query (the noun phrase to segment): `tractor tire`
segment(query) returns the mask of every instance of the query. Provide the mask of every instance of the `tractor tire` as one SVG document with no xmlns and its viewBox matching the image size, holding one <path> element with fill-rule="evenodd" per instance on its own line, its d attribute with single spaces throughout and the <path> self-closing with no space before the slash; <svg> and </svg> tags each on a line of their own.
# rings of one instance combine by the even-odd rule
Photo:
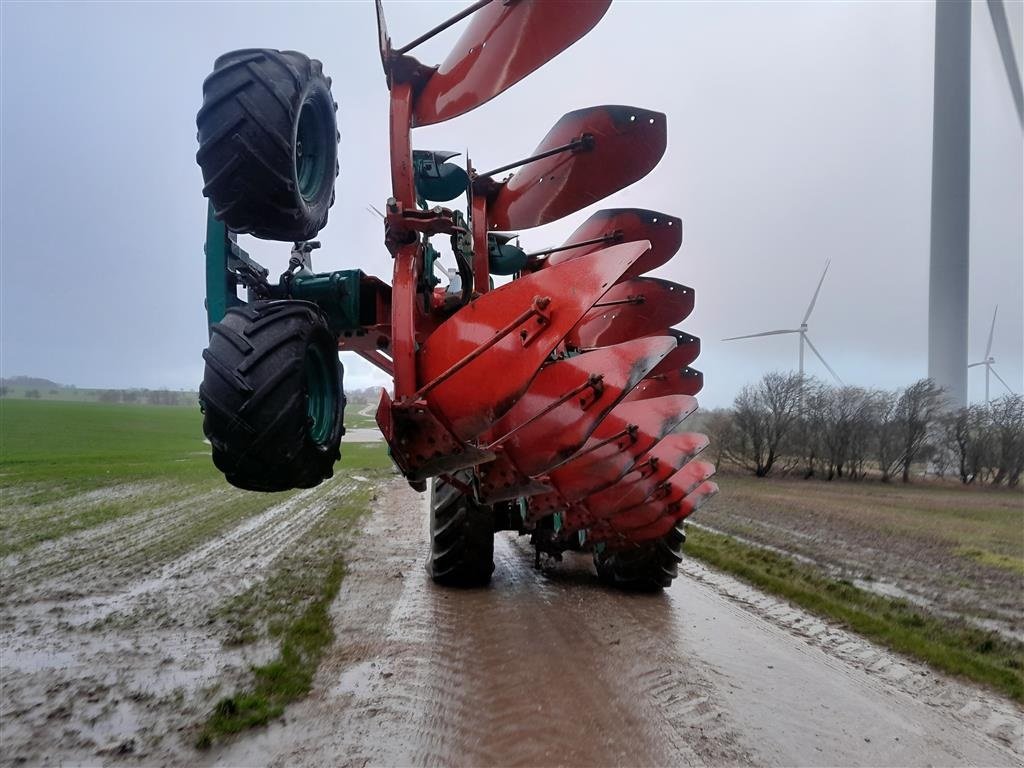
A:
<svg viewBox="0 0 1024 768">
<path fill-rule="evenodd" d="M 472 587 L 487 585 L 493 572 L 494 526 L 493 512 L 490 507 L 479 504 L 456 487 L 439 478 L 433 478 L 430 489 L 430 516 L 431 549 L 428 571 L 436 583 L 448 586 Z M 471 481 L 471 473 L 461 472 L 456 474 L 459 480 Z"/>
<path fill-rule="evenodd" d="M 221 55 L 203 85 L 204 101 L 197 115 L 199 149 L 196 156 L 204 181 L 203 195 L 210 199 L 214 216 L 232 231 L 271 240 L 300 241 L 312 239 L 326 224 L 338 170 L 337 106 L 330 92 L 331 80 L 323 75 L 321 62 L 297 52 L 266 49 L 244 49 Z"/>
<path fill-rule="evenodd" d="M 212 325 L 209 347 L 202 353 L 206 363 L 199 398 L 204 417 L 203 430 L 212 446 L 213 461 L 232 485 L 246 490 L 270 492 L 313 487 L 333 475 L 333 464 L 339 459 L 345 403 L 337 345 L 318 306 L 301 301 L 269 301 L 229 309 L 222 322 Z"/>
<path fill-rule="evenodd" d="M 669 587 L 678 574 L 678 566 L 682 559 L 680 552 L 685 539 L 683 528 L 680 523 L 662 538 L 628 549 L 595 553 L 594 560 L 599 578 L 606 583 L 624 590 L 654 592 Z"/>
</svg>

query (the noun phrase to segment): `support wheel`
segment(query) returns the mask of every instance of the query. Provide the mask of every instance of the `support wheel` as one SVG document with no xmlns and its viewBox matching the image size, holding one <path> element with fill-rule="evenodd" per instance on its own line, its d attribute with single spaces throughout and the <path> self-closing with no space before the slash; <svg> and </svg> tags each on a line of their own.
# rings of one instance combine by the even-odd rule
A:
<svg viewBox="0 0 1024 768">
<path fill-rule="evenodd" d="M 494 522 L 492 510 L 463 494 L 460 489 L 440 478 L 434 478 L 431 482 L 430 496 L 431 512 L 431 550 L 428 571 L 435 582 L 449 586 L 482 586 L 489 582 L 493 569 Z M 459 472 L 456 478 L 467 483 L 471 480 L 471 472 Z"/>
<path fill-rule="evenodd" d="M 682 559 L 680 552 L 685 539 L 685 534 L 681 523 L 662 538 L 625 549 L 595 553 L 594 560 L 599 578 L 604 582 L 619 588 L 636 591 L 658 591 L 669 587 L 678 574 L 678 566 Z"/>
<path fill-rule="evenodd" d="M 267 49 L 245 49 L 221 55 L 203 85 L 204 101 L 197 117 L 199 148 L 196 158 L 204 177 L 203 195 L 210 199 L 215 216 L 231 230 L 270 240 L 297 241 L 312 239 L 326 225 L 328 210 L 334 201 L 334 185 L 338 170 L 337 106 L 330 93 L 330 79 L 323 75 L 321 63 L 298 52 Z"/>
<path fill-rule="evenodd" d="M 312 487 L 332 476 L 334 463 L 340 458 L 340 443 L 343 432 L 344 394 L 336 343 L 319 308 L 309 303 L 297 301 L 257 302 L 228 310 L 222 322 L 212 325 L 210 345 L 203 354 L 206 365 L 199 397 L 204 416 L 204 433 L 212 445 L 213 461 L 233 486 L 252 491 L 275 491 Z"/>
</svg>

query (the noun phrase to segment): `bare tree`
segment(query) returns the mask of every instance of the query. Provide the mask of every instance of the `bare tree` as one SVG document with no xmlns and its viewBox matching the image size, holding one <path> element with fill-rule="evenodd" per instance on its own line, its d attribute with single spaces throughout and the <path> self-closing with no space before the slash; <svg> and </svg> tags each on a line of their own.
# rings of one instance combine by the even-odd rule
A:
<svg viewBox="0 0 1024 768">
<path fill-rule="evenodd" d="M 1012 487 L 1017 486 L 1024 471 L 1024 397 L 1015 394 L 1006 396 L 989 404 L 989 415 L 991 427 L 995 475 L 991 478 L 994 484 L 1005 482 Z"/>
<path fill-rule="evenodd" d="M 768 374 L 755 386 L 746 386 L 735 399 L 733 422 L 735 430 L 735 441 L 730 453 L 730 458 L 760 477 L 768 476 L 780 455 L 780 449 L 796 425 L 798 419 L 803 379 L 799 374 L 774 372 Z"/>
<path fill-rule="evenodd" d="M 824 458 L 827 453 L 827 444 L 824 433 L 831 396 L 831 387 L 811 378 L 804 378 L 798 422 L 788 446 L 790 452 L 799 457 L 802 464 L 802 474 L 805 479 L 813 477 L 817 472 L 819 465 L 825 465 Z"/>
<path fill-rule="evenodd" d="M 901 459 L 900 444 L 900 431 L 897 406 L 900 398 L 895 392 L 878 391 L 874 394 L 875 404 L 875 434 L 874 439 L 875 457 L 883 482 L 889 482 Z"/>
<path fill-rule="evenodd" d="M 728 409 L 715 409 L 705 414 L 704 429 L 710 439 L 710 448 L 713 455 L 710 459 L 714 463 L 716 470 L 720 469 L 722 460 L 726 457 L 736 442 L 735 429 L 733 422 L 733 413 Z"/>
<path fill-rule="evenodd" d="M 869 448 L 875 412 L 874 402 L 870 393 L 863 389 L 851 386 L 838 387 L 824 387 L 820 396 L 821 412 L 817 427 L 818 438 L 823 446 L 823 469 L 828 480 L 838 477 L 863 475 L 865 458 Z"/>
<path fill-rule="evenodd" d="M 899 463 L 902 468 L 902 478 L 904 483 L 908 483 L 910 479 L 911 464 L 921 455 L 933 428 L 942 414 L 945 406 L 945 397 L 942 389 L 931 379 L 922 379 L 905 389 L 898 399 L 896 409 L 897 422 L 900 432 L 900 451 Z"/>
<path fill-rule="evenodd" d="M 989 452 L 990 435 L 988 409 L 984 406 L 977 405 L 959 409 L 954 413 L 947 415 L 944 422 L 945 441 L 957 466 L 958 475 L 963 485 L 972 483 L 982 474 Z"/>
</svg>

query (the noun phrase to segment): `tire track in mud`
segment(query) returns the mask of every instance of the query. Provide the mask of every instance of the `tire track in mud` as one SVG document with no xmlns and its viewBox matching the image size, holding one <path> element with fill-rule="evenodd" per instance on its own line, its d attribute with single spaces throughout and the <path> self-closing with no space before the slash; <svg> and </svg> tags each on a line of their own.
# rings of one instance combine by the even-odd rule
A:
<svg viewBox="0 0 1024 768">
<path fill-rule="evenodd" d="M 213 694 L 205 688 L 215 682 L 231 687 L 242 682 L 251 663 L 262 663 L 273 648 L 267 643 L 241 649 L 223 646 L 223 626 L 209 622 L 210 613 L 223 601 L 271 575 L 275 559 L 290 549 L 359 484 L 357 480 L 337 479 L 292 496 L 218 534 L 143 578 L 103 588 L 102 579 L 96 579 L 88 598 L 37 604 L 0 602 L 5 614 L 0 631 L 0 652 L 5 670 L 0 683 L 0 716 L 4 724 L 2 765 L 23 761 L 33 764 L 94 764 L 107 761 L 130 736 L 136 758 L 147 764 L 194 764 L 197 754 L 173 737 L 177 730 L 201 717 Z M 147 536 L 145 522 L 160 509 L 141 512 L 131 535 Z M 112 545 L 126 541 L 113 533 L 92 543 Z M 187 526 L 187 516 L 168 521 L 166 531 Z M 129 552 L 109 548 L 105 555 L 114 563 Z M 116 623 L 101 623 L 103 617 L 116 617 Z"/>
<path fill-rule="evenodd" d="M 398 480 L 386 488 L 357 545 L 349 552 L 349 571 L 333 610 L 337 641 L 322 663 L 311 698 L 290 708 L 282 720 L 212 752 L 205 759 L 210 765 L 537 765 L 950 764 L 1018 765 L 1022 763 L 1019 740 L 1020 709 L 997 696 L 922 670 L 863 640 L 686 559 L 679 580 L 663 596 L 625 594 L 598 585 L 587 558 L 572 555 L 538 573 L 531 568 L 532 552 L 524 542 L 502 533 L 496 543 L 496 572 L 490 590 L 449 590 L 434 586 L 424 572 L 427 548 L 425 503 Z"/>
<path fill-rule="evenodd" d="M 135 497 L 144 497 L 169 486 L 165 483 L 156 481 L 139 481 L 107 486 L 77 493 L 45 503 L 21 504 L 17 502 L 35 495 L 45 493 L 52 494 L 64 491 L 65 487 L 59 484 L 36 484 L 4 489 L 2 495 L 5 507 L 5 516 L 16 521 L 23 521 L 35 519 L 45 519 L 49 521 L 60 521 L 106 503 L 119 502 Z"/>
<path fill-rule="evenodd" d="M 67 595 L 68 582 L 75 583 L 78 590 L 88 589 L 92 582 L 99 580 L 108 588 L 130 577 L 131 569 L 127 566 L 153 566 L 155 558 L 140 562 L 143 553 L 155 550 L 165 544 L 169 545 L 187 536 L 189 523 L 211 511 L 210 503 L 220 499 L 227 500 L 230 492 L 225 488 L 185 496 L 169 503 L 150 506 L 142 510 L 58 539 L 41 543 L 29 551 L 5 558 L 4 567 L 6 582 L 0 591 L 6 598 L 10 591 L 19 589 L 24 592 L 26 585 L 31 585 L 31 599 L 47 598 L 54 587 L 59 594 Z"/>
<path fill-rule="evenodd" d="M 541 575 L 528 566 L 532 553 L 506 535 L 496 541 L 494 587 L 487 590 L 444 590 L 432 585 L 422 569 L 428 550 L 423 500 L 396 483 L 388 499 L 396 509 L 381 508 L 368 525 L 362 542 L 375 551 L 353 565 L 336 607 L 337 652 L 323 663 L 314 699 L 293 709 L 288 722 L 219 752 L 214 762 L 221 765 L 268 764 L 519 765 L 569 764 L 698 765 L 708 762 L 739 764 L 748 762 L 744 754 L 730 744 L 720 718 L 699 716 L 709 700 L 706 683 L 678 657 L 666 658 L 664 609 L 642 610 L 641 635 L 620 604 L 626 596 L 597 586 L 587 558 Z M 359 625 L 385 597 L 392 597 L 386 620 Z M 391 546 L 387 566 L 375 560 L 378 540 Z M 395 561 L 403 573 L 403 583 L 395 585 Z M 690 745 L 705 731 L 699 752 Z"/>
<path fill-rule="evenodd" d="M 163 606 L 174 606 L 178 623 L 190 619 L 200 624 L 202 612 L 227 599 L 242 592 L 266 576 L 267 568 L 273 560 L 313 526 L 328 510 L 332 504 L 346 496 L 354 485 L 331 480 L 315 488 L 301 491 L 282 502 L 240 523 L 227 532 L 197 547 L 160 568 L 156 573 L 131 583 L 125 589 L 107 595 L 87 598 L 69 606 L 65 618 L 73 623 L 103 621 L 115 614 L 127 616 L 141 612 L 150 613 Z M 200 600 L 187 600 L 199 596 Z"/>
</svg>

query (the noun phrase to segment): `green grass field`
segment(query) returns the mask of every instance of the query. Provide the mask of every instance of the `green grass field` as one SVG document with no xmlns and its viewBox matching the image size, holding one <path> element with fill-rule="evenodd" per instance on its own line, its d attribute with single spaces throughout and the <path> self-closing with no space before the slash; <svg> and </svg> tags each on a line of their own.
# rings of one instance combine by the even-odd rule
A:
<svg viewBox="0 0 1024 768">
<path fill-rule="evenodd" d="M 203 439 L 201 414 L 197 408 L 139 405 L 111 405 L 89 402 L 2 399 L 0 403 L 0 503 L 5 509 L 0 521 L 0 555 L 104 523 L 136 511 L 141 493 L 149 504 L 171 503 L 177 498 L 226 488 L 226 483 L 210 459 L 210 447 Z M 344 444 L 343 457 L 334 471 L 385 470 L 391 466 L 384 444 Z M 287 494 L 232 494 L 222 501 L 225 520 L 234 520 L 236 514 L 260 510 L 280 501 Z"/>
<path fill-rule="evenodd" d="M 195 513 L 181 530 L 132 550 L 131 555 L 111 551 L 110 556 L 128 567 L 167 562 L 290 497 L 293 493 L 251 493 L 230 488 L 211 461 L 209 445 L 203 440 L 201 415 L 197 408 L 139 405 L 111 405 L 89 402 L 2 399 L 0 411 L 0 556 L 17 552 L 123 518 L 177 504 L 196 505 Z M 391 477 L 391 465 L 384 443 L 345 443 L 335 475 L 355 474 L 366 480 L 329 507 L 309 530 L 270 564 L 267 576 L 219 607 L 206 622 L 223 628 L 223 644 L 234 647 L 273 642 L 278 652 L 269 662 L 252 667 L 250 685 L 220 700 L 204 722 L 194 724 L 198 744 L 207 745 L 219 737 L 263 723 L 281 714 L 286 704 L 308 693 L 321 655 L 334 636 L 328 609 L 344 578 L 344 553 L 370 504 L 375 484 Z M 133 622 L 135 618 L 112 616 L 108 621 Z"/>
</svg>

